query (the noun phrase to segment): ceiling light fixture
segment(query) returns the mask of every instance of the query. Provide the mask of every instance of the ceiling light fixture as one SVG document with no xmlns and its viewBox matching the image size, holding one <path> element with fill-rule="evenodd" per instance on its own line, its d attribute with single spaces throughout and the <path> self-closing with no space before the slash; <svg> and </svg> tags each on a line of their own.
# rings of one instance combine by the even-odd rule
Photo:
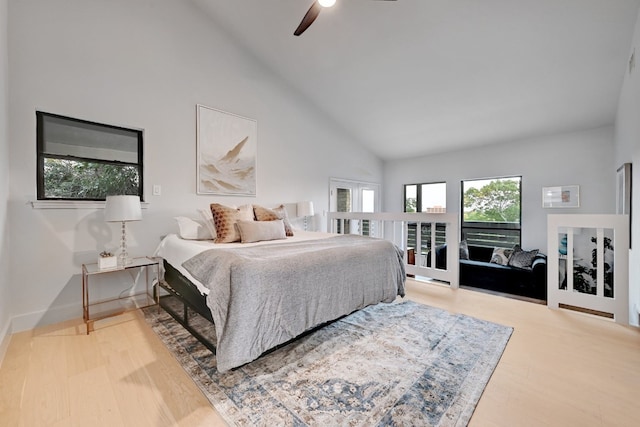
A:
<svg viewBox="0 0 640 427">
<path fill-rule="evenodd" d="M 318 0 L 318 2 L 321 6 L 326 7 L 332 7 L 336 2 L 336 0 Z"/>
<path fill-rule="evenodd" d="M 299 36 L 308 29 L 308 28 L 316 19 L 320 13 L 322 9 L 334 6 L 337 0 L 314 0 L 311 6 L 304 16 L 302 20 L 294 32 L 294 36 Z M 381 0 L 384 1 L 398 1 L 396 0 Z"/>
</svg>

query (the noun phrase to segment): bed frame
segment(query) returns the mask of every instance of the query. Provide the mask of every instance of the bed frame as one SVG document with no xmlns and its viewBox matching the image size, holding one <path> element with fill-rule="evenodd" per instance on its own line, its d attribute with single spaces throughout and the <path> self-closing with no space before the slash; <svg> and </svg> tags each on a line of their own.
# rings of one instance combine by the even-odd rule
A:
<svg viewBox="0 0 640 427">
<path fill-rule="evenodd" d="M 159 281 L 159 286 L 168 293 L 159 297 L 159 305 L 186 329 L 215 354 L 216 350 L 215 345 L 215 335 L 211 335 L 215 328 L 211 328 L 213 320 L 210 310 L 206 303 L 206 297 L 200 293 L 194 285 L 182 274 L 165 260 L 163 262 L 165 272 L 163 280 Z M 204 322 L 208 328 L 202 328 Z"/>
</svg>

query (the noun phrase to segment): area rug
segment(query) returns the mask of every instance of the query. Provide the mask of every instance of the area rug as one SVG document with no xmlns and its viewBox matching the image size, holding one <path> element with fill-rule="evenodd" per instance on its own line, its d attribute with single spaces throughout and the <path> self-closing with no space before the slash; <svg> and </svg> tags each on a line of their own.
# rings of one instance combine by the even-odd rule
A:
<svg viewBox="0 0 640 427">
<path fill-rule="evenodd" d="M 396 303 L 371 306 L 347 316 L 233 371 L 219 374 L 216 369 L 215 356 L 164 311 L 157 308 L 145 309 L 145 318 L 220 414 L 230 425 L 247 426 L 466 426 L 512 334 L 512 328 L 408 301 Z"/>
</svg>

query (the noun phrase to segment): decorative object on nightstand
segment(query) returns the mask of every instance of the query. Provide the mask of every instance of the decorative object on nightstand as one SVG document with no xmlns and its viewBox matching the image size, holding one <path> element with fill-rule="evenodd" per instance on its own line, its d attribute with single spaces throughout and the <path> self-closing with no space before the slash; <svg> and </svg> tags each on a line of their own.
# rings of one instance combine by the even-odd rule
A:
<svg viewBox="0 0 640 427">
<path fill-rule="evenodd" d="M 304 225 L 304 230 L 307 231 L 307 217 L 314 216 L 314 211 L 313 202 L 309 201 L 297 202 L 297 217 L 303 217 Z"/>
<path fill-rule="evenodd" d="M 100 255 L 98 259 L 98 268 L 101 270 L 113 269 L 117 267 L 117 258 L 109 252 L 103 251 Z"/>
<path fill-rule="evenodd" d="M 115 196 L 107 196 L 104 211 L 105 221 L 110 222 L 122 222 L 121 252 L 118 258 L 118 265 L 125 266 L 131 262 L 128 256 L 126 246 L 126 222 L 133 221 L 137 221 L 142 220 L 140 199 L 139 196 L 127 195 L 119 195 Z"/>
</svg>

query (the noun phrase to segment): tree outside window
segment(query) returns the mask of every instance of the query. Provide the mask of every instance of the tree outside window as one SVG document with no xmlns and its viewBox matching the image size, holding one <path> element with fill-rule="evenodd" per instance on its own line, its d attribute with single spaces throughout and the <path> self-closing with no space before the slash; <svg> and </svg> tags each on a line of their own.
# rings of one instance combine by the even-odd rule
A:
<svg viewBox="0 0 640 427">
<path fill-rule="evenodd" d="M 81 199 L 98 200 L 105 199 L 109 195 L 138 195 L 139 187 L 139 175 L 136 167 L 127 165 L 118 165 L 53 158 L 44 158 L 44 181 L 45 199 Z"/>
<path fill-rule="evenodd" d="M 520 244 L 521 230 L 521 177 L 507 177 L 502 178 L 462 181 L 462 187 L 463 199 L 462 203 L 463 209 L 462 234 L 469 244 L 498 247 L 512 247 L 516 244 Z"/>
</svg>

